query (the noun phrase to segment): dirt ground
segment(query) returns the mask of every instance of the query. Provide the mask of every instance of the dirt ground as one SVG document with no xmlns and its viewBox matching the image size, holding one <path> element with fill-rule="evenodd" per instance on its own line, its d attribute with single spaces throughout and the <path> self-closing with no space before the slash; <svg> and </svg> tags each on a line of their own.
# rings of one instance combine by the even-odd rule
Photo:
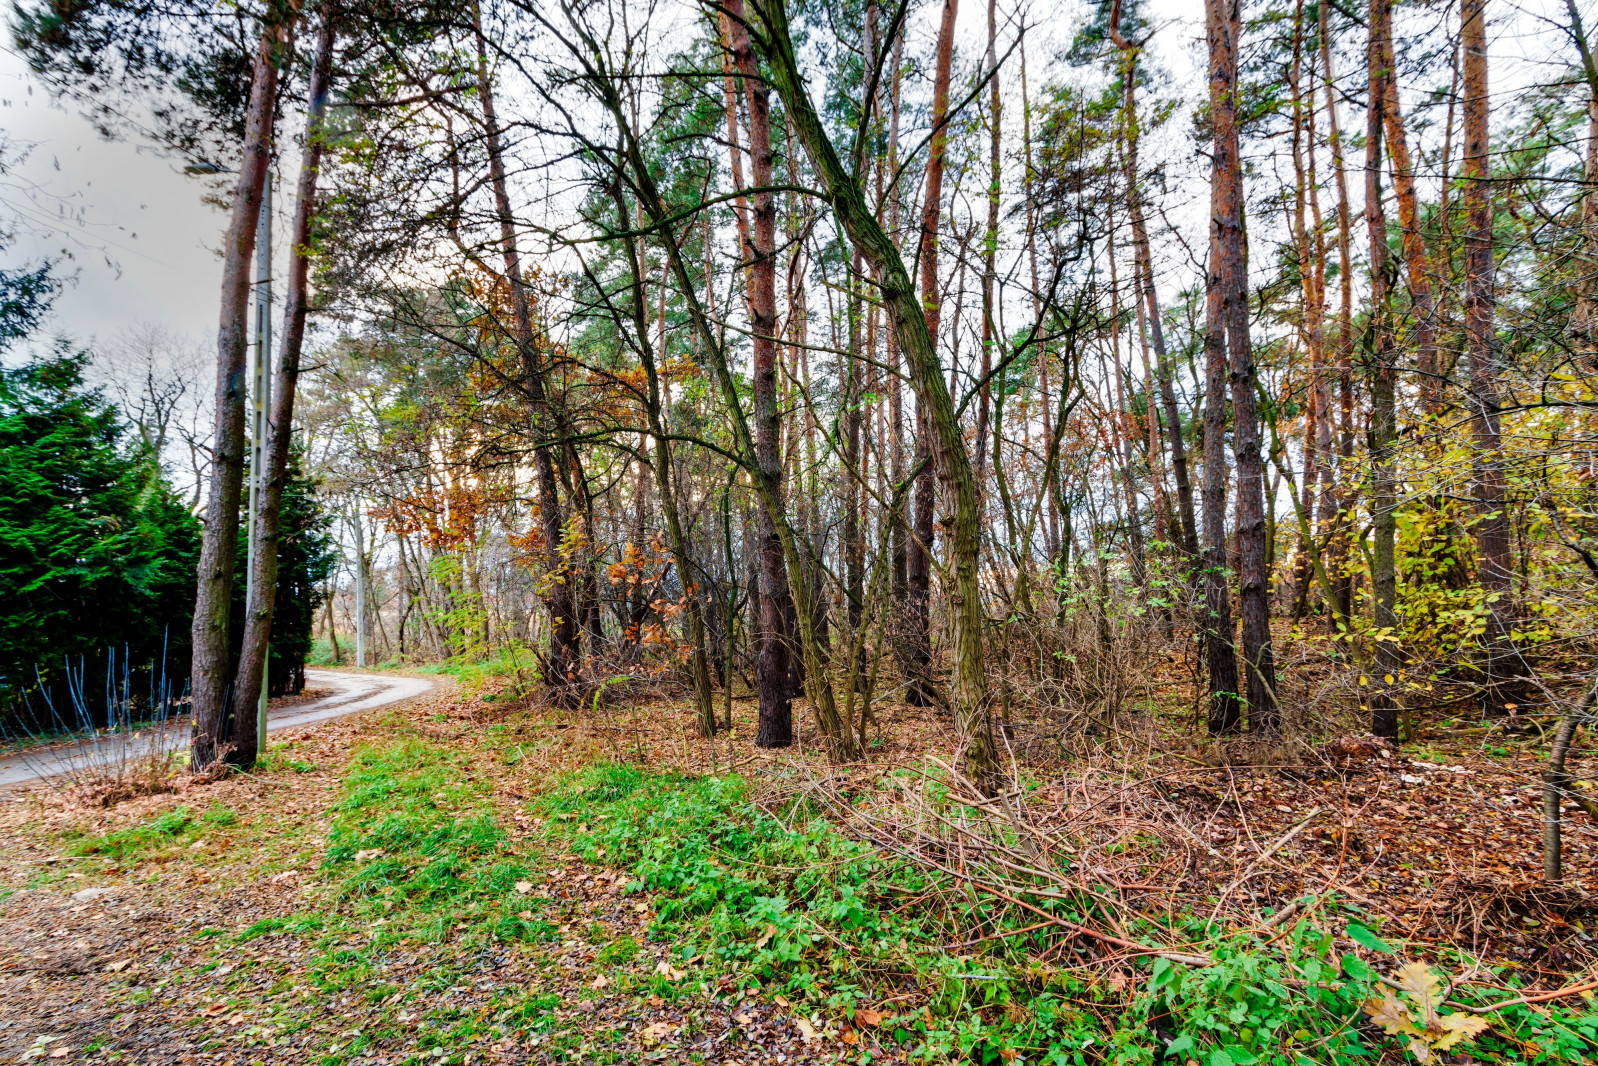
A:
<svg viewBox="0 0 1598 1066">
<path fill-rule="evenodd" d="M 807 735 L 798 752 L 760 753 L 749 748 L 752 708 L 738 703 L 738 730 L 712 747 L 692 737 L 684 713 L 615 708 L 593 715 L 526 714 L 444 689 L 395 708 L 326 723 L 290 736 L 269 769 L 97 810 L 66 805 L 45 785 L 0 801 L 0 1060 L 186 1063 L 643 1061 L 760 1062 L 835 1061 L 841 1048 L 828 1018 L 798 1018 L 783 999 L 707 977 L 701 992 L 668 1003 L 648 993 L 649 975 L 680 977 L 665 945 L 650 942 L 648 894 L 624 894 L 621 873 L 583 864 L 538 836 L 526 806 L 558 772 L 595 759 L 633 759 L 777 782 L 824 774 L 869 791 L 886 766 L 908 764 L 947 746 L 948 728 L 934 712 L 895 711 L 865 766 L 827 769 Z M 1592 966 L 1598 836 L 1579 813 L 1568 818 L 1565 883 L 1542 882 L 1538 747 L 1525 738 L 1438 733 L 1395 753 L 1374 746 L 1278 766 L 1205 766 L 1175 757 L 1128 774 L 1125 761 L 1065 760 L 1033 770 L 1043 781 L 1034 801 L 1083 818 L 1079 781 L 1096 775 L 1102 806 L 1106 778 L 1124 777 L 1123 802 L 1152 806 L 1184 822 L 1203 861 L 1165 871 L 1151 890 L 1189 899 L 1218 891 L 1251 908 L 1275 906 L 1306 892 L 1337 894 L 1389 919 L 1412 945 L 1455 946 L 1518 971 L 1531 989 L 1564 989 Z M 388 993 L 380 998 L 330 988 L 317 967 L 364 942 L 366 932 L 345 930 L 346 946 L 294 925 L 297 916 L 338 905 L 320 874 L 343 772 L 357 746 L 406 730 L 472 754 L 484 729 L 496 724 L 529 749 L 513 767 L 482 757 L 469 772 L 486 780 L 504 824 L 516 826 L 510 848 L 538 871 L 530 891 L 548 900 L 562 923 L 552 940 L 487 947 L 471 938 L 400 942 L 360 962 Z M 73 841 L 153 820 L 180 807 L 198 814 L 179 845 L 124 861 L 113 855 L 73 856 Z M 468 1025 L 509 1003 L 534 1003 L 549 1016 L 543 1034 L 512 1042 Z M 595 930 L 639 944 L 636 956 L 618 961 L 595 948 Z M 1598 777 L 1598 761 L 1581 754 L 1570 765 L 1576 779 Z"/>
</svg>

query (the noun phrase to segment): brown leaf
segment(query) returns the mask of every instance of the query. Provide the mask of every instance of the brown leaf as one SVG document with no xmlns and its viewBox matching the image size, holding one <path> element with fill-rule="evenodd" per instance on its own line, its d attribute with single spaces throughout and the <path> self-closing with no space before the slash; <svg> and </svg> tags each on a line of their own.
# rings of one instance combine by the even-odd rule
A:
<svg viewBox="0 0 1598 1066">
<path fill-rule="evenodd" d="M 855 1010 L 854 1017 L 855 1024 L 865 1027 L 875 1027 L 881 1024 L 882 1014 L 876 1010 L 868 1009 Z"/>
<path fill-rule="evenodd" d="M 840 1038 L 845 1044 L 852 1045 L 858 1044 L 859 1040 L 859 1035 L 857 1031 L 849 1028 L 844 1028 L 840 1034 Z"/>
<path fill-rule="evenodd" d="M 1364 1003 L 1363 1010 L 1372 1020 L 1390 1035 L 1417 1035 L 1423 1032 L 1413 1021 L 1407 1012 L 1394 996 L 1390 989 L 1382 988 L 1380 997 L 1373 996 Z"/>
</svg>

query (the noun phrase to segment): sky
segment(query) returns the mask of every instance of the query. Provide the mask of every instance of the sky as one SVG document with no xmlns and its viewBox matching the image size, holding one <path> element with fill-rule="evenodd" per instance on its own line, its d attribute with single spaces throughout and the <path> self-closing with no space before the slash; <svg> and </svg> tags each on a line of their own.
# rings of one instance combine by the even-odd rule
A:
<svg viewBox="0 0 1598 1066">
<path fill-rule="evenodd" d="M 215 336 L 220 263 L 217 252 L 226 223 L 225 211 L 207 201 L 208 181 L 183 174 L 184 162 L 133 140 L 107 141 L 68 103 L 57 102 L 31 78 L 22 59 L 8 46 L 0 46 L 0 126 L 13 145 L 0 175 L 0 222 L 11 218 L 12 242 L 0 252 L 0 267 L 12 269 L 47 258 L 60 261 L 58 271 L 69 283 L 58 299 L 50 329 L 83 345 L 110 344 L 129 328 L 157 326 L 201 344 Z M 1543 67 L 1569 44 L 1545 19 L 1542 3 L 1525 4 L 1491 3 L 1494 57 Z M 1190 5 L 1176 0 L 1155 0 L 1145 5 L 1159 30 L 1159 44 L 1169 66 L 1192 68 L 1184 53 L 1197 46 L 1199 28 Z M 962 51 L 980 48 L 986 4 L 961 4 Z M 1049 10 L 1041 44 L 1060 33 L 1082 8 L 1076 2 Z M 1498 92 L 1506 88 L 1503 67 L 1495 67 Z M 917 14 L 931 25 L 933 3 Z M 285 199 L 279 196 L 280 227 Z"/>
<path fill-rule="evenodd" d="M 11 269 L 47 258 L 59 261 L 58 273 L 69 282 L 57 301 L 50 329 L 83 344 L 112 340 L 131 325 L 159 325 L 194 338 L 215 334 L 220 272 L 219 248 L 227 216 L 204 202 L 204 182 L 182 174 L 182 163 L 132 141 L 107 141 L 69 104 L 57 102 L 31 78 L 22 59 L 8 47 L 0 48 L 0 125 L 10 140 L 13 154 L 0 175 L 0 216 L 12 231 L 12 242 L 0 254 L 0 265 Z M 18 164 L 15 152 L 28 152 Z"/>
</svg>

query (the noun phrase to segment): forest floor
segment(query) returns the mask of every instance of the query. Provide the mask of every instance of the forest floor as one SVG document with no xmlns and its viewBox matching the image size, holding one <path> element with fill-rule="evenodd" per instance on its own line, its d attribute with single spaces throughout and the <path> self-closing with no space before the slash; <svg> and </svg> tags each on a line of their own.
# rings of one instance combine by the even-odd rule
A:
<svg viewBox="0 0 1598 1066">
<path fill-rule="evenodd" d="M 1171 722 L 1122 720 L 1118 750 L 1028 760 L 1003 833 L 982 835 L 982 809 L 930 806 L 929 755 L 949 760 L 953 737 L 937 713 L 896 708 L 862 764 L 828 767 L 806 729 L 800 750 L 752 750 L 753 704 L 735 702 L 735 732 L 711 746 L 693 736 L 685 708 L 661 703 L 568 714 L 444 686 L 402 705 L 276 737 L 263 768 L 100 810 L 71 806 L 45 786 L 0 802 L 0 1061 L 167 1063 L 830 1062 L 1201 1062 L 1206 1066 L 1405 1058 L 1359 1006 L 1417 957 L 1443 975 L 1453 1015 L 1499 1003 L 1476 1042 L 1452 1045 L 1405 991 L 1419 1039 L 1453 1062 L 1580 1062 L 1596 1057 L 1598 836 L 1571 818 L 1562 885 L 1541 880 L 1540 751 L 1534 737 L 1436 730 L 1396 751 L 1355 743 L 1275 766 L 1206 766 L 1157 742 Z M 995 873 L 1031 836 L 1067 847 L 1088 896 L 1117 902 L 1072 910 Z M 1598 760 L 1577 752 L 1575 778 L 1598 778 Z"/>
</svg>

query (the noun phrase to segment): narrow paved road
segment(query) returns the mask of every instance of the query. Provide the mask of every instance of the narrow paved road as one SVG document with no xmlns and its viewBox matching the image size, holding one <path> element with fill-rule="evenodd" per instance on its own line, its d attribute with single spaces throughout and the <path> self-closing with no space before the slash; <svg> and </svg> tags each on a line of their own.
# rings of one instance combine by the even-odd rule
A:
<svg viewBox="0 0 1598 1066">
<path fill-rule="evenodd" d="M 269 732 L 298 728 L 373 709 L 423 694 L 433 689 L 433 682 L 427 678 L 345 673 L 311 668 L 306 670 L 307 688 L 332 690 L 330 695 L 318 700 L 273 710 L 269 718 Z M 112 745 L 102 739 L 98 754 L 89 744 L 61 744 L 35 753 L 0 757 L 0 789 L 27 784 L 42 777 L 83 772 L 91 766 L 112 757 Z M 170 731 L 162 741 L 169 751 L 187 745 L 190 733 L 186 721 Z M 133 758 L 149 750 L 155 742 L 155 737 L 136 736 L 131 746 Z"/>
</svg>

